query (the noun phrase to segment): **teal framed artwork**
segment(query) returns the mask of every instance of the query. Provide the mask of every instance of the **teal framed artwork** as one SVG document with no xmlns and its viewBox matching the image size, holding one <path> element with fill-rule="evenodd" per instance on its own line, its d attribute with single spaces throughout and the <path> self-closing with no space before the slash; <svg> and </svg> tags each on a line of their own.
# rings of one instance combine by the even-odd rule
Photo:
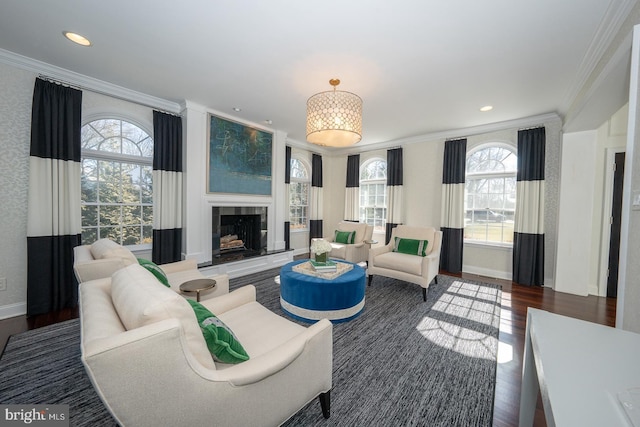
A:
<svg viewBox="0 0 640 427">
<path fill-rule="evenodd" d="M 236 122 L 216 116 L 210 114 L 208 174 L 208 193 L 229 193 L 271 196 L 272 178 L 272 158 L 273 134 Z"/>
</svg>

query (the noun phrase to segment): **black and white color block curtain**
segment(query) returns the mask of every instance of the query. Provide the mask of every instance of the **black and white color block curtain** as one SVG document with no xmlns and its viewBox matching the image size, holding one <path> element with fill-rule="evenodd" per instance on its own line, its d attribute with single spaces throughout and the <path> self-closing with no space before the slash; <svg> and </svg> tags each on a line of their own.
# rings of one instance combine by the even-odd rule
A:
<svg viewBox="0 0 640 427">
<path fill-rule="evenodd" d="M 402 224 L 403 210 L 403 152 L 401 148 L 387 150 L 387 206 L 386 229 L 386 243 L 388 244 L 391 237 L 392 229 L 398 225 Z"/>
<path fill-rule="evenodd" d="M 310 219 L 309 224 L 310 230 L 309 239 L 323 237 L 323 223 L 322 219 L 323 205 L 323 192 L 322 157 L 317 154 L 312 154 L 312 175 L 311 186 L 310 209 Z"/>
<path fill-rule="evenodd" d="M 284 221 L 284 233 L 285 249 L 288 250 L 290 249 L 290 192 L 291 170 L 291 147 L 286 145 L 285 152 L 285 186 L 284 190 L 285 198 Z"/>
<path fill-rule="evenodd" d="M 35 82 L 32 110 L 27 230 L 27 315 L 31 316 L 78 306 L 77 284 L 73 271 L 73 248 L 81 244 L 81 131 L 82 91 L 37 78 Z"/>
<path fill-rule="evenodd" d="M 544 174 L 545 164 L 545 148 L 546 142 L 545 127 L 518 131 L 518 144 L 517 197 L 514 227 L 513 260 L 513 282 L 525 285 L 537 285 L 542 286 L 544 282 L 544 214 L 545 178 Z"/>
<path fill-rule="evenodd" d="M 182 117 L 155 111 L 153 115 L 154 137 L 153 176 L 153 240 L 152 261 L 157 264 L 164 264 L 181 260 L 182 234 L 182 210 L 183 206 L 182 187 Z"/>
<path fill-rule="evenodd" d="M 442 233 L 442 243 L 440 261 L 440 268 L 449 272 L 458 273 L 462 272 L 464 232 L 464 200 L 467 139 L 445 141 L 443 172 L 442 210 L 441 214 L 442 220 L 441 229 Z"/>
<path fill-rule="evenodd" d="M 359 222 L 359 181 L 360 161 L 360 157 L 359 153 L 354 155 L 349 155 L 347 159 L 346 189 L 345 194 L 345 205 L 344 218 L 346 221 Z"/>
</svg>

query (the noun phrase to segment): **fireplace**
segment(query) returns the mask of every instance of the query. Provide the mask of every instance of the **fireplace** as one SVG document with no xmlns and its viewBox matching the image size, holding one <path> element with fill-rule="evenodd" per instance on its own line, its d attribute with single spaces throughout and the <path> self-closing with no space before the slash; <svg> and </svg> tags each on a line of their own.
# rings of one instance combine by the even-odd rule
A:
<svg viewBox="0 0 640 427">
<path fill-rule="evenodd" d="M 217 263 L 234 261 L 265 254 L 267 250 L 267 207 L 227 207 L 212 207 L 212 262 Z"/>
</svg>

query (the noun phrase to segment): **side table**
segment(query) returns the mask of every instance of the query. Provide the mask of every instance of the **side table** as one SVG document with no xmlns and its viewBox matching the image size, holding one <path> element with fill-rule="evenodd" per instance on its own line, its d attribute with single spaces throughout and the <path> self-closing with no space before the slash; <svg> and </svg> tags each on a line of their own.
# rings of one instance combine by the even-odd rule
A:
<svg viewBox="0 0 640 427">
<path fill-rule="evenodd" d="M 200 292 L 213 289 L 216 285 L 216 281 L 212 279 L 206 278 L 198 279 L 190 280 L 180 285 L 180 291 L 184 293 L 196 293 L 196 301 L 200 303 Z"/>
</svg>

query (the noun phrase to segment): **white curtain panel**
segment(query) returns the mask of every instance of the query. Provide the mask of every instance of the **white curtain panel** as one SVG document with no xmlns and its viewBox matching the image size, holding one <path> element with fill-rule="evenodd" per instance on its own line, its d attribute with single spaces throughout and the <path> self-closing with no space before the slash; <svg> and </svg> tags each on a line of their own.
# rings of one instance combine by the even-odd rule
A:
<svg viewBox="0 0 640 427">
<path fill-rule="evenodd" d="M 165 229 L 183 228 L 182 209 L 182 191 L 183 179 L 182 172 L 169 171 L 163 170 L 153 170 L 153 201 L 154 207 L 153 228 L 157 230 Z M 168 204 L 166 201 L 172 201 Z"/>
</svg>

